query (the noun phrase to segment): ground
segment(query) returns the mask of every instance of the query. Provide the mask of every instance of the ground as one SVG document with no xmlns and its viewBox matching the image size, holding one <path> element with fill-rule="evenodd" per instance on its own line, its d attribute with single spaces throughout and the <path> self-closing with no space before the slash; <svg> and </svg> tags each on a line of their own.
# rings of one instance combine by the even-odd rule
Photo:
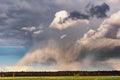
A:
<svg viewBox="0 0 120 80">
<path fill-rule="evenodd" d="M 120 80 L 120 76 L 59 76 L 61 77 L 56 76 L 58 77 L 1 77 L 0 80 Z"/>
</svg>

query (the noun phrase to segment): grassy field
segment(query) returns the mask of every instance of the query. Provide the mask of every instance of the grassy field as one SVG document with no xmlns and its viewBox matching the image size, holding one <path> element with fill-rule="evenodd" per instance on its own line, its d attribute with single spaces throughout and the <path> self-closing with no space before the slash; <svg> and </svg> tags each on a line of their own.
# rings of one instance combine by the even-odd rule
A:
<svg viewBox="0 0 120 80">
<path fill-rule="evenodd" d="M 63 77 L 64 76 L 60 77 L 1 77 L 0 80 L 120 80 L 120 76 L 77 76 L 79 77 L 75 76 L 67 76 Z"/>
</svg>

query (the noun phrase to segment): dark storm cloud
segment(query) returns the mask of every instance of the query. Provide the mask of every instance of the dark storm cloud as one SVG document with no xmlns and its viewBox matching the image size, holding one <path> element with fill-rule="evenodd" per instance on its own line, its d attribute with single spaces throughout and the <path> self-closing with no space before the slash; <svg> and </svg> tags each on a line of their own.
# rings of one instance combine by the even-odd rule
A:
<svg viewBox="0 0 120 80">
<path fill-rule="evenodd" d="M 90 5 L 86 8 L 88 8 L 88 11 L 87 11 L 90 15 L 90 16 L 94 17 L 92 16 L 96 16 L 98 18 L 102 18 L 107 17 L 107 14 L 106 14 L 110 9 L 109 5 L 105 3 L 104 3 L 100 5 Z"/>
<path fill-rule="evenodd" d="M 72 11 L 74 12 L 70 12 L 70 14 L 69 18 L 76 19 L 89 19 L 89 16 L 85 14 L 81 13 L 77 11 Z"/>
<path fill-rule="evenodd" d="M 78 19 L 83 20 L 85 20 L 83 19 L 89 20 L 89 18 L 93 18 L 95 16 L 97 18 L 103 18 L 107 17 L 107 13 L 110 9 L 109 5 L 105 3 L 100 4 L 102 5 L 97 5 L 95 6 L 89 3 L 86 8 L 87 8 L 85 12 L 83 13 L 79 11 L 73 11 L 69 13 L 67 12 L 65 13 L 68 13 L 68 17 L 64 18 L 62 22 L 60 19 L 59 23 L 62 24 L 67 22 L 68 21 L 70 20 L 68 19 L 76 20 L 80 20 Z"/>
<path fill-rule="evenodd" d="M 94 16 L 98 18 L 102 18 L 107 17 L 107 13 L 110 9 L 109 5 L 105 3 L 100 4 L 102 5 L 95 5 L 95 6 L 91 4 L 87 4 L 89 5 L 85 8 L 87 8 L 87 12 L 86 13 L 82 13 L 78 11 L 76 11 L 70 12 L 70 14 L 69 18 L 76 19 L 89 19 L 89 17 L 94 17 Z"/>
</svg>

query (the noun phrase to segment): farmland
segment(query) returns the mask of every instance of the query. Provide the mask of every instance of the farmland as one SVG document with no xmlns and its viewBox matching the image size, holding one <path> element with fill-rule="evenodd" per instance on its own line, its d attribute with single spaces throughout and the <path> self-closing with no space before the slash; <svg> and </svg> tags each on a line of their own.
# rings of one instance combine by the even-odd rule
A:
<svg viewBox="0 0 120 80">
<path fill-rule="evenodd" d="M 45 76 L 47 77 L 1 77 L 0 80 L 120 80 L 120 76 L 55 76 L 57 77 L 53 76 L 55 77 L 51 76 L 53 77 L 49 77 Z"/>
</svg>

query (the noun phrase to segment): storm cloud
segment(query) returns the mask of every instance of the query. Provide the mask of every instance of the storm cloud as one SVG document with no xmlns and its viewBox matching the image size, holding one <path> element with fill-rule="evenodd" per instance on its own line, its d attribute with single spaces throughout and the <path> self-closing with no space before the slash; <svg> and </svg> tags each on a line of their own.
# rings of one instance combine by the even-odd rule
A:
<svg viewBox="0 0 120 80">
<path fill-rule="evenodd" d="M 5 68 L 3 69 L 10 71 L 14 68 L 19 71 L 21 66 L 23 69 L 21 70 L 78 70 L 106 70 L 119 69 L 118 65 L 117 67 L 117 63 L 113 63 L 115 59 L 119 59 L 120 47 L 120 41 L 119 43 L 120 35 L 120 31 L 119 27 L 120 23 L 119 12 L 115 13 L 115 12 L 119 10 L 119 0 L 75 0 L 77 1 L 71 0 L 67 0 L 67 4 L 64 0 L 23 0 L 1 0 L 0 3 L 0 48 L 12 48 L 16 49 L 20 48 L 26 50 L 24 53 L 17 53 L 21 51 L 19 51 L 15 54 L 11 52 L 10 55 L 16 55 L 19 57 L 10 57 L 8 58 L 9 54 L 0 54 L 8 57 L 0 57 L 1 62 L 7 59 L 9 60 L 7 61 L 14 61 L 9 59 L 17 59 L 16 64 L 12 66 L 3 67 Z M 3 44 L 7 44 L 10 46 L 3 46 Z M 8 65 L 7 62 L 2 64 Z M 116 8 L 116 4 L 118 5 Z"/>
<path fill-rule="evenodd" d="M 110 18 L 105 19 L 98 29 L 96 30 L 90 30 L 86 33 L 85 33 L 83 37 L 77 40 L 76 43 L 69 45 L 70 46 L 60 45 L 57 41 L 53 40 L 49 41 L 49 42 L 46 48 L 36 50 L 35 52 L 26 54 L 20 61 L 20 64 L 33 63 L 35 62 L 36 63 L 51 65 L 56 66 L 59 68 L 62 68 L 63 65 L 64 69 L 66 68 L 68 69 L 72 67 L 72 65 L 73 65 L 77 66 L 72 69 L 75 70 L 79 70 L 78 67 L 81 68 L 82 68 L 87 65 L 88 67 L 92 66 L 100 69 L 98 64 L 100 64 L 106 66 L 111 66 L 111 68 L 114 68 L 112 64 L 111 65 L 106 62 L 112 59 L 119 59 L 120 57 L 120 41 L 118 36 L 116 35 L 119 35 L 120 24 L 119 23 L 120 16 L 120 12 L 119 12 L 112 14 Z M 116 34 L 111 34 L 113 33 L 113 29 L 114 30 Z M 110 36 L 108 38 L 108 35 L 112 35 Z M 117 30 L 116 28 L 117 25 Z M 114 35 L 114 39 L 113 37 Z"/>
<path fill-rule="evenodd" d="M 96 61 L 105 61 L 111 59 L 116 59 L 120 57 L 119 52 L 120 54 L 120 44 L 119 37 L 116 35 L 119 35 L 120 24 L 118 24 L 118 20 L 120 19 L 119 14 L 120 16 L 120 12 L 118 12 L 114 14 L 109 18 L 105 20 L 104 21 L 101 25 L 97 30 L 90 30 L 85 34 L 84 34 L 83 38 L 82 38 L 78 41 L 80 45 L 82 45 L 84 48 L 84 50 L 82 51 L 86 50 L 85 52 L 81 52 L 80 50 L 80 55 L 83 55 L 84 57 L 84 58 L 88 56 L 91 56 L 92 54 L 92 59 Z M 116 18 L 117 16 L 117 20 Z"/>
<path fill-rule="evenodd" d="M 107 17 L 107 14 L 106 14 L 110 9 L 109 5 L 105 3 L 104 3 L 100 5 L 93 5 L 89 4 L 87 7 L 87 11 L 90 16 L 94 17 L 94 16 L 98 18 L 102 18 Z"/>
<path fill-rule="evenodd" d="M 56 28 L 60 30 L 62 30 L 77 24 L 84 23 L 88 24 L 89 20 L 89 18 L 93 18 L 94 16 L 98 18 L 103 18 L 107 17 L 107 13 L 110 9 L 109 5 L 105 4 L 107 3 L 102 3 L 104 4 L 93 6 L 95 5 L 90 4 L 86 7 L 87 9 L 85 13 L 83 13 L 79 11 L 74 11 L 70 12 L 70 13 L 64 10 L 62 11 L 57 12 L 55 15 L 55 17 L 50 26 L 52 28 Z"/>
</svg>

